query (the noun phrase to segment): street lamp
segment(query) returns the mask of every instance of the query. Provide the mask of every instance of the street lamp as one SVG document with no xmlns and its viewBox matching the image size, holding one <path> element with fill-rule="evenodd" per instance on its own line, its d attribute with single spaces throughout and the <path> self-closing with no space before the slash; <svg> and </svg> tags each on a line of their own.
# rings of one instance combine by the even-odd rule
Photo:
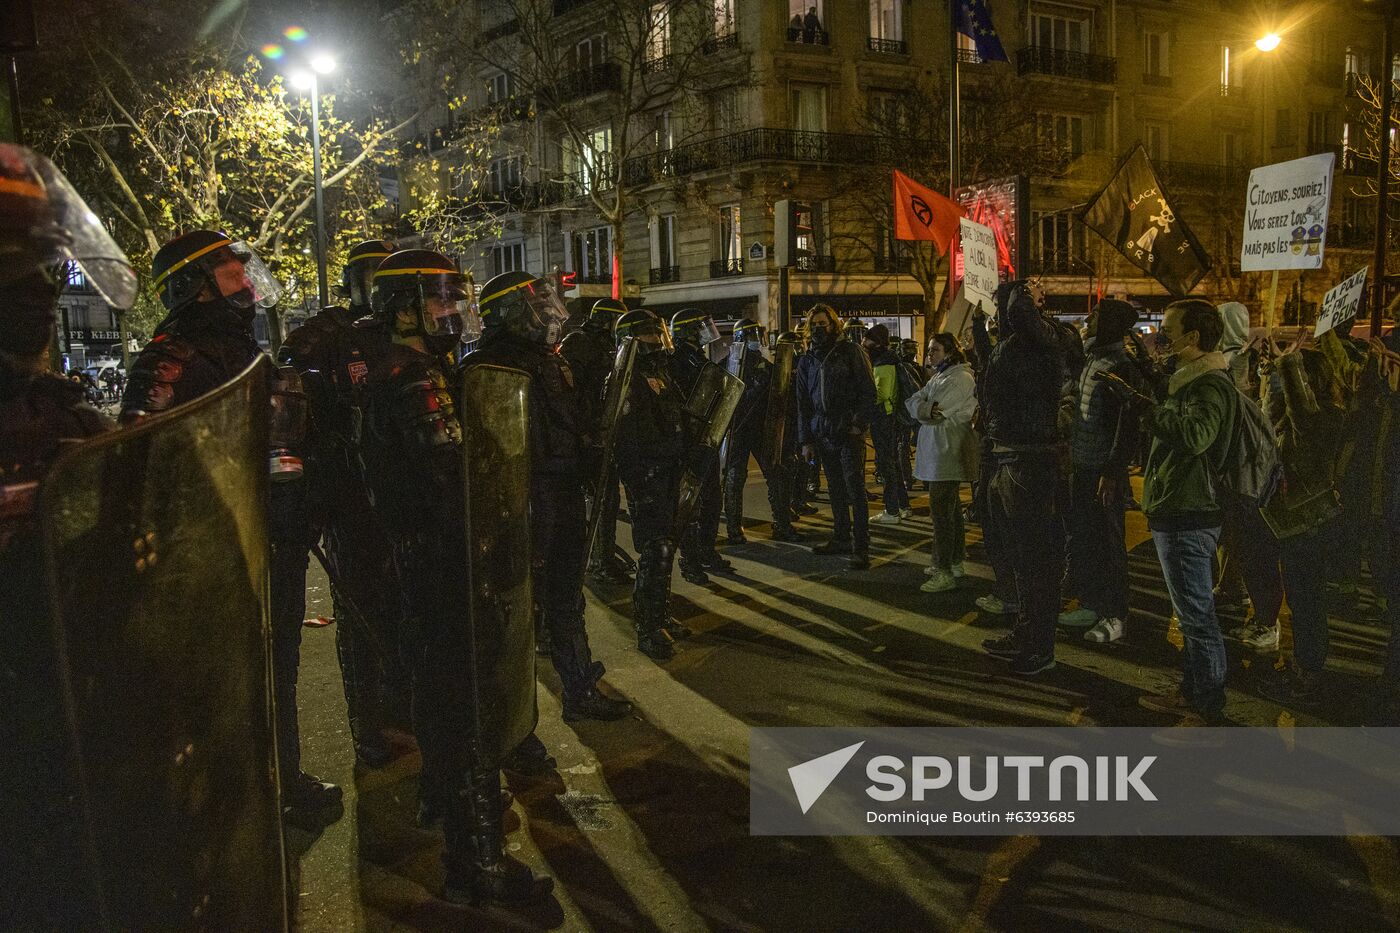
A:
<svg viewBox="0 0 1400 933">
<path fill-rule="evenodd" d="M 1270 32 L 1255 41 L 1255 45 L 1258 50 L 1262 52 L 1271 52 L 1277 48 L 1281 44 L 1281 39 L 1276 33 Z"/>
<path fill-rule="evenodd" d="M 335 58 L 323 53 L 312 56 L 308 61 L 309 69 L 290 73 L 288 77 L 293 87 L 309 92 L 312 110 L 313 177 L 315 212 L 315 235 L 319 307 L 325 308 L 329 303 L 322 169 L 319 128 L 319 75 L 332 73 L 336 66 Z"/>
</svg>

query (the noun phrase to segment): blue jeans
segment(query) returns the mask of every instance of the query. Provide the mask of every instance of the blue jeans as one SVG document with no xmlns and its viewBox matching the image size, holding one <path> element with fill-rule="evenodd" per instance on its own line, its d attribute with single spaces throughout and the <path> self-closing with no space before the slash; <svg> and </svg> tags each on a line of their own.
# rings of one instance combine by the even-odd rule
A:
<svg viewBox="0 0 1400 933">
<path fill-rule="evenodd" d="M 1222 528 L 1217 527 L 1185 531 L 1153 531 L 1152 535 L 1172 604 L 1177 616 L 1184 642 L 1182 696 L 1200 715 L 1209 716 L 1222 712 L 1225 702 L 1224 685 L 1226 670 L 1226 654 L 1215 607 L 1213 588 L 1213 559 Z"/>
</svg>

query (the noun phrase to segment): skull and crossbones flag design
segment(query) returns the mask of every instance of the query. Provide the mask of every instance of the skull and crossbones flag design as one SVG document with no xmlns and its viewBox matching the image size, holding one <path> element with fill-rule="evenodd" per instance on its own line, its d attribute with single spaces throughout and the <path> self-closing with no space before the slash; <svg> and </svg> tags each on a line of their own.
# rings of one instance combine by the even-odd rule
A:
<svg viewBox="0 0 1400 933">
<path fill-rule="evenodd" d="M 1211 267 L 1211 261 L 1196 238 L 1173 208 L 1144 148 L 1140 143 L 1124 159 L 1107 185 L 1091 199 L 1081 216 L 1084 224 L 1109 241 L 1125 258 L 1158 281 L 1175 297 L 1188 294 Z"/>
</svg>

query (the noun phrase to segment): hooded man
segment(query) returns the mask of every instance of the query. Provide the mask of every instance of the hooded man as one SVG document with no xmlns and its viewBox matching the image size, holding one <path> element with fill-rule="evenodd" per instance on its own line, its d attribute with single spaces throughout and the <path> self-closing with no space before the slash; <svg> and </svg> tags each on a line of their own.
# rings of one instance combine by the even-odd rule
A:
<svg viewBox="0 0 1400 933">
<path fill-rule="evenodd" d="M 819 456 L 828 480 L 835 530 L 831 541 L 813 548 L 815 555 L 849 554 L 851 569 L 869 568 L 869 513 L 864 482 L 864 436 L 875 406 L 875 387 L 870 362 L 861 348 L 843 337 L 843 327 L 834 309 L 820 303 L 809 310 L 806 325 L 811 348 L 799 358 L 796 381 L 799 442 L 805 457 Z"/>
<path fill-rule="evenodd" d="M 1016 588 L 1018 611 L 1011 634 L 982 642 L 987 653 L 1008 660 L 1013 673 L 1028 677 L 1054 667 L 1055 620 L 1058 612 L 1063 552 L 1063 521 L 1059 512 L 1062 450 L 1058 425 L 1060 396 L 1065 367 L 1059 334 L 1043 316 L 1029 287 L 1021 281 L 1002 284 L 996 294 L 1001 340 L 987 352 L 980 399 L 994 467 L 989 483 L 990 521 L 997 525 Z M 974 312 L 974 335 L 979 347 L 989 347 L 984 316 L 980 306 Z"/>
<path fill-rule="evenodd" d="M 1091 625 L 1084 640 L 1100 643 L 1121 639 L 1128 610 L 1128 573 L 1124 518 L 1128 489 L 1127 470 L 1137 446 L 1137 416 L 1130 393 L 1115 388 L 1117 379 L 1138 390 L 1140 382 L 1139 370 L 1126 351 L 1125 341 L 1138 319 L 1136 308 L 1120 300 L 1104 299 L 1090 312 L 1085 337 L 1086 363 L 1080 375 L 1071 447 L 1072 471 L 1070 509 L 1067 519 L 1067 580 L 1080 599 L 1080 608 L 1060 615 L 1061 624 Z"/>
</svg>

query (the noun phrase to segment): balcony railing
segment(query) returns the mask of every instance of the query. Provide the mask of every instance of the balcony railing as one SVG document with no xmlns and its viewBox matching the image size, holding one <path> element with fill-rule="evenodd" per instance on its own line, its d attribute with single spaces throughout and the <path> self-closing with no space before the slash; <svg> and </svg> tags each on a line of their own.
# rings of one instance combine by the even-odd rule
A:
<svg viewBox="0 0 1400 933">
<path fill-rule="evenodd" d="M 553 0 L 552 8 L 554 16 L 558 17 L 563 15 L 592 1 L 590 0 Z"/>
<path fill-rule="evenodd" d="M 808 255 L 796 257 L 795 269 L 800 272 L 829 273 L 835 272 L 835 257 L 828 255 Z"/>
<path fill-rule="evenodd" d="M 546 102 L 563 103 L 600 93 L 619 90 L 621 83 L 621 66 L 615 62 L 603 62 L 592 67 L 565 74 L 556 81 L 553 87 L 541 88 L 540 95 Z"/>
<path fill-rule="evenodd" d="M 787 34 L 787 41 L 792 44 L 829 45 L 829 34 L 824 30 L 808 30 L 789 27 Z"/>
<path fill-rule="evenodd" d="M 1052 251 L 1030 257 L 1027 262 L 1027 275 L 1088 275 L 1094 272 L 1093 264 L 1084 259 L 1070 254 L 1065 251 Z"/>
<path fill-rule="evenodd" d="M 1142 79 L 1144 85 L 1152 87 L 1171 88 L 1173 83 L 1172 76 L 1154 73 L 1144 73 Z"/>
<path fill-rule="evenodd" d="M 704 55 L 713 55 L 727 50 L 739 48 L 739 37 L 736 31 L 721 35 L 711 36 L 703 41 L 701 50 Z"/>
<path fill-rule="evenodd" d="M 710 278 L 717 278 L 742 275 L 744 270 L 744 262 L 742 258 L 729 258 L 731 259 L 711 260 L 710 265 Z"/>
<path fill-rule="evenodd" d="M 680 266 L 667 266 L 665 267 L 654 267 L 650 269 L 650 284 L 655 285 L 678 282 L 680 279 Z"/>
<path fill-rule="evenodd" d="M 518 19 L 513 18 L 481 32 L 476 39 L 476 44 L 483 45 L 490 42 L 519 32 L 520 26 Z"/>
<path fill-rule="evenodd" d="M 662 73 L 669 71 L 674 67 L 675 57 L 669 54 L 663 54 L 643 60 L 642 67 L 642 73 L 645 75 L 650 75 Z"/>
<path fill-rule="evenodd" d="M 1103 83 L 1114 83 L 1116 79 L 1116 59 L 1087 53 L 1033 46 L 1020 49 L 1017 56 L 1018 75 L 1042 74 L 1073 78 Z"/>
<path fill-rule="evenodd" d="M 960 48 L 957 53 L 957 61 L 964 64 L 982 64 L 984 61 L 975 49 L 966 49 Z"/>
<path fill-rule="evenodd" d="M 908 274 L 912 272 L 912 258 L 907 256 L 895 256 L 875 255 L 873 263 L 874 272 Z"/>
<path fill-rule="evenodd" d="M 613 279 L 611 272 L 584 272 L 577 277 L 580 284 L 593 285 L 602 285 L 611 284 Z"/>
<path fill-rule="evenodd" d="M 870 51 L 880 53 L 902 55 L 908 54 L 908 45 L 906 41 L 886 38 L 869 37 L 867 41 L 867 47 Z"/>
<path fill-rule="evenodd" d="M 1162 161 L 1154 163 L 1160 177 L 1166 184 L 1178 187 L 1216 191 L 1230 186 L 1243 184 L 1248 173 L 1243 167 L 1238 166 L 1170 161 Z"/>
</svg>

